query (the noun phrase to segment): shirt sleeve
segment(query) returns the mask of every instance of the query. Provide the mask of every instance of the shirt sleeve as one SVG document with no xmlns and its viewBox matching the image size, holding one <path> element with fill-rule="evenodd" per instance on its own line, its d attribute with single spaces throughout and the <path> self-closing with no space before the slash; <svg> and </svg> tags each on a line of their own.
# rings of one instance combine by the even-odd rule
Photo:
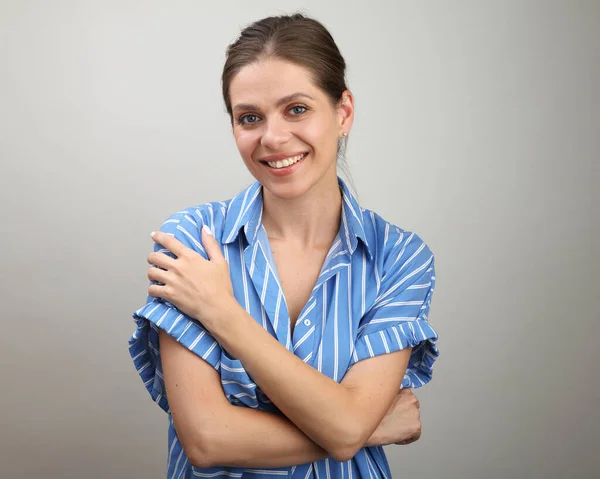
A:
<svg viewBox="0 0 600 479">
<path fill-rule="evenodd" d="M 384 262 L 384 274 L 381 280 L 380 291 L 372 306 L 361 319 L 351 365 L 364 359 L 401 350 L 409 347 L 413 348 L 401 388 L 417 388 L 429 382 L 432 376 L 432 367 L 439 353 L 435 343 L 438 337 L 428 320 L 432 296 L 435 285 L 435 276 L 434 257 L 428 246 L 415 234 L 404 232 Z"/>
<path fill-rule="evenodd" d="M 174 305 L 163 299 L 147 296 L 146 304 L 134 312 L 133 316 L 137 327 L 129 341 L 129 351 L 137 371 L 152 398 L 164 411 L 169 412 L 163 377 L 158 336 L 159 329 L 162 329 L 188 349 L 203 359 L 216 369 L 220 368 L 221 349 L 218 343 L 197 320 L 179 311 Z M 202 219 L 187 212 L 180 212 L 167 219 L 159 230 L 172 235 L 181 242 L 207 259 L 206 253 L 201 244 L 200 233 Z M 155 242 L 154 250 L 175 257 L 172 253 Z"/>
</svg>

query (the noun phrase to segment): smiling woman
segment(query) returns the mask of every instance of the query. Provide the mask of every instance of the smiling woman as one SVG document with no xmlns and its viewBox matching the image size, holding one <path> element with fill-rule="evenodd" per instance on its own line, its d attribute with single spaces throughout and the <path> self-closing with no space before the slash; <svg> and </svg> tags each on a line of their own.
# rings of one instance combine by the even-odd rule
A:
<svg viewBox="0 0 600 479">
<path fill-rule="evenodd" d="M 438 352 L 428 316 L 435 281 L 433 253 L 419 237 L 387 222 L 373 212 L 360 207 L 337 173 L 339 151 L 354 122 L 354 98 L 345 83 L 345 63 L 331 35 L 318 21 L 298 15 L 265 18 L 247 27 L 228 49 L 223 76 L 223 93 L 235 141 L 244 164 L 257 181 L 233 199 L 191 207 L 172 215 L 154 235 L 155 251 L 148 256 L 150 285 L 147 304 L 133 314 L 138 326 L 130 341 L 130 353 L 148 391 L 169 417 L 168 477 L 267 477 L 278 475 L 302 478 L 387 478 L 391 476 L 382 445 L 407 444 L 419 439 L 421 430 L 419 404 L 411 389 L 429 382 Z"/>
</svg>

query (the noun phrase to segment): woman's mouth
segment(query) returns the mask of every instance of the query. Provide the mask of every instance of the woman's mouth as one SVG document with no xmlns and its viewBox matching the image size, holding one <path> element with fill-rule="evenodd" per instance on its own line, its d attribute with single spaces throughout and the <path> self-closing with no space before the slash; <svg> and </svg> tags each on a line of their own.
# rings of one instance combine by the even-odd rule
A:
<svg viewBox="0 0 600 479">
<path fill-rule="evenodd" d="M 271 162 L 263 162 L 271 168 L 279 170 L 279 169 L 283 169 L 291 166 L 297 163 L 302 160 L 306 157 L 308 153 L 303 153 L 303 154 L 277 161 Z"/>
<path fill-rule="evenodd" d="M 305 151 L 305 153 L 295 156 L 276 161 L 271 162 L 263 161 L 261 162 L 272 176 L 278 177 L 291 175 L 301 167 L 309 153 Z"/>
</svg>

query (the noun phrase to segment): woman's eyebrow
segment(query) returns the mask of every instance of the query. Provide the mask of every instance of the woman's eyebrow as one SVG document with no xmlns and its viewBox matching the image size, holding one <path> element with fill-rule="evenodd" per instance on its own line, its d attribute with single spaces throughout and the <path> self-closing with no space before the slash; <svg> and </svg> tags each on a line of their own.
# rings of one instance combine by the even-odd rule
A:
<svg viewBox="0 0 600 479">
<path fill-rule="evenodd" d="M 314 101 L 314 98 L 308 95 L 303 93 L 298 92 L 287 96 L 283 97 L 277 101 L 276 106 L 278 107 L 286 103 L 296 100 L 300 98 L 306 98 Z M 233 109 L 233 111 L 238 110 L 256 110 L 260 109 L 256 106 L 257 105 L 242 103 L 236 105 Z"/>
</svg>

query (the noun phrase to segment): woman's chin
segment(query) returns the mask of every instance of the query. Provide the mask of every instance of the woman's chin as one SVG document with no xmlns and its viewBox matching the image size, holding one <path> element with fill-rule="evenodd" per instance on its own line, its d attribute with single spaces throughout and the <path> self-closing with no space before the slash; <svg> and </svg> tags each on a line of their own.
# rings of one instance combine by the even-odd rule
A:
<svg viewBox="0 0 600 479">
<path fill-rule="evenodd" d="M 308 189 L 308 185 L 303 181 L 298 181 L 298 179 L 283 182 L 279 181 L 272 182 L 267 180 L 262 186 L 273 196 L 282 200 L 292 200 L 303 196 Z"/>
</svg>

